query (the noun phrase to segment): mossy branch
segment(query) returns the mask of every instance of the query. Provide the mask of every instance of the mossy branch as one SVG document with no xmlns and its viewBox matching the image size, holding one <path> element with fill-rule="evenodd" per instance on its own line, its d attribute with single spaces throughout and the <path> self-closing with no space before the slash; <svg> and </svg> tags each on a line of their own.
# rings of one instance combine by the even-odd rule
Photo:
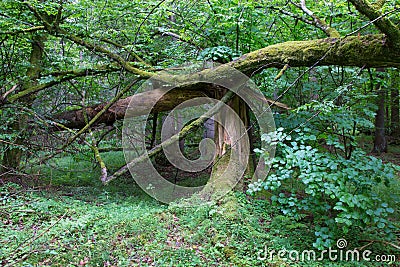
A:
<svg viewBox="0 0 400 267">
<path fill-rule="evenodd" d="M 101 171 L 101 178 L 100 176 L 101 181 L 102 181 L 106 179 L 108 175 L 107 170 L 107 168 L 100 154 L 98 147 L 93 144 L 90 147 L 92 150 L 94 154 L 96 160 L 99 164 Z"/>
<path fill-rule="evenodd" d="M 75 70 L 70 70 L 59 72 L 51 73 L 46 76 L 56 76 L 57 78 L 49 82 L 37 85 L 30 87 L 11 96 L 4 100 L 12 103 L 28 95 L 32 94 L 61 83 L 67 81 L 80 77 L 95 75 L 103 73 L 107 73 L 120 70 L 120 68 L 115 67 L 107 65 L 103 65 L 95 67 L 85 69 Z"/>
<path fill-rule="evenodd" d="M 43 26 L 35 26 L 33 27 L 24 29 L 14 30 L 15 31 L 0 32 L 1 35 L 15 35 L 23 33 L 29 33 L 38 31 L 43 30 L 46 28 Z"/>
<path fill-rule="evenodd" d="M 88 75 L 86 76 L 93 75 L 104 72 L 106 73 L 115 71 L 119 71 L 122 69 L 116 64 L 98 64 L 100 65 L 95 65 L 91 67 L 79 69 L 66 70 L 60 71 L 56 71 L 43 74 L 43 76 L 53 76 L 57 77 L 69 75 L 76 75 L 80 76 L 84 73 Z"/>
<path fill-rule="evenodd" d="M 250 76 L 266 68 L 281 68 L 283 64 L 288 64 L 292 67 L 305 67 L 314 66 L 317 61 L 319 66 L 339 65 L 341 66 L 372 67 L 395 67 L 400 66 L 400 50 L 394 47 L 388 47 L 385 36 L 381 34 L 376 35 L 356 36 L 350 36 L 343 38 L 329 38 L 306 41 L 292 41 L 276 44 L 244 55 L 238 59 L 227 64 Z"/>
<path fill-rule="evenodd" d="M 98 52 L 103 54 L 115 61 L 122 67 L 129 72 L 139 76 L 141 78 L 148 78 L 153 77 L 154 73 L 142 70 L 133 66 L 129 62 L 125 60 L 119 55 L 110 51 L 107 49 L 99 45 L 88 42 L 81 38 L 75 35 L 71 34 L 66 31 L 62 29 L 58 29 L 58 33 L 62 35 L 66 38 L 75 43 L 85 47 L 86 48 L 92 51 Z"/>
<path fill-rule="evenodd" d="M 387 36 L 390 45 L 395 46 L 393 47 L 400 48 L 400 31 L 398 27 L 387 17 L 382 15 L 378 8 L 373 5 L 367 0 L 349 0 L 358 11 L 372 21 L 375 20 L 374 25 L 383 33 Z M 377 18 L 381 18 L 378 21 Z"/>
<path fill-rule="evenodd" d="M 274 81 L 276 81 L 281 78 L 286 71 L 289 67 L 288 63 L 287 65 L 286 63 L 283 68 L 282 68 L 278 74 L 274 79 Z"/>
<path fill-rule="evenodd" d="M 104 47 L 87 41 L 75 35 L 70 33 L 65 30 L 60 28 L 57 22 L 55 24 L 51 24 L 36 8 L 28 3 L 25 3 L 28 7 L 34 14 L 37 19 L 42 22 L 46 30 L 51 34 L 57 35 L 61 35 L 73 42 L 79 45 L 83 46 L 91 51 L 93 51 L 104 54 L 109 58 L 115 61 L 122 67 L 129 72 L 137 75 L 141 78 L 148 78 L 152 77 L 155 73 L 148 72 L 135 67 L 131 65 L 128 61 L 124 60 L 121 56 L 117 54 L 112 52 Z"/>
<path fill-rule="evenodd" d="M 90 128 L 88 128 L 89 134 L 92 140 L 91 139 L 92 142 L 91 143 L 87 142 L 85 142 L 90 148 L 93 151 L 94 155 L 94 156 L 100 167 L 101 171 L 101 179 L 105 179 L 107 176 L 107 169 L 105 164 L 100 154 L 99 150 L 97 146 L 97 142 L 93 137 L 93 133 Z M 83 112 L 84 117 L 86 124 L 90 124 L 89 123 L 88 117 L 86 112 Z M 82 100 L 82 104 L 85 108 L 84 107 L 84 111 L 86 111 L 85 102 L 84 104 L 85 100 L 83 98 Z"/>
<path fill-rule="evenodd" d="M 99 38 L 100 41 L 110 44 L 116 47 L 124 49 L 128 52 L 130 56 L 134 58 L 139 62 L 151 68 L 152 66 L 148 63 L 146 62 L 140 57 L 131 49 L 129 49 L 124 45 L 118 43 L 113 40 L 108 39 L 103 37 Z"/>
</svg>

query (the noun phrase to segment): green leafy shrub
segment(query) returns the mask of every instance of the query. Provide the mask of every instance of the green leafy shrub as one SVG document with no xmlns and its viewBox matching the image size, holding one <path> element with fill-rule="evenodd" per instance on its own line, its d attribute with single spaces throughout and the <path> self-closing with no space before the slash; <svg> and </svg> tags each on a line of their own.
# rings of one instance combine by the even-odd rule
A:
<svg viewBox="0 0 400 267">
<path fill-rule="evenodd" d="M 225 46 L 219 46 L 215 47 L 210 47 L 205 49 L 199 54 L 198 59 L 199 60 L 212 60 L 221 63 L 227 63 L 240 56 L 240 53 L 236 52 L 229 47 Z"/>
<path fill-rule="evenodd" d="M 248 193 L 252 194 L 265 189 L 271 193 L 270 201 L 284 214 L 292 217 L 296 220 L 301 220 L 307 218 L 313 218 L 316 239 L 313 245 L 319 249 L 331 246 L 334 240 L 357 228 L 377 229 L 387 237 L 393 237 L 392 231 L 394 227 L 386 217 L 395 210 L 382 200 L 380 196 L 373 192 L 375 188 L 381 185 L 389 186 L 395 176 L 397 167 L 389 164 L 383 164 L 381 160 L 368 155 L 357 148 L 349 160 L 342 156 L 320 151 L 317 136 L 306 129 L 304 131 L 296 130 L 292 136 L 284 133 L 283 128 L 279 128 L 277 131 L 261 136 L 264 141 L 277 144 L 277 156 L 268 162 L 271 166 L 272 172 L 265 181 L 258 181 L 249 186 Z M 257 150 L 268 161 L 269 156 L 266 150 Z"/>
</svg>

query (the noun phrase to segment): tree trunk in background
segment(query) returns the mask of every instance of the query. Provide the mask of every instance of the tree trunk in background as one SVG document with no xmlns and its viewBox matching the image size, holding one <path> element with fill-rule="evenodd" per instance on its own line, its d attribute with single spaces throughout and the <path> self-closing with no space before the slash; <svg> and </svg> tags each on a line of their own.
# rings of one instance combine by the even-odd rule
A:
<svg viewBox="0 0 400 267">
<path fill-rule="evenodd" d="M 214 118 L 210 118 L 204 123 L 204 127 L 205 129 L 203 134 L 203 138 L 207 138 L 214 139 L 215 133 L 215 127 Z"/>
<path fill-rule="evenodd" d="M 156 111 L 153 115 L 152 120 L 152 131 L 150 145 L 150 149 L 154 148 L 156 144 L 157 130 L 157 126 L 158 114 Z"/>
<path fill-rule="evenodd" d="M 399 78 L 400 78 L 398 74 L 394 73 L 393 74 L 392 80 L 391 97 L 390 95 L 391 103 L 391 129 L 392 129 L 391 133 L 392 137 L 396 138 L 396 139 L 400 138 L 400 127 L 399 98 L 399 87 L 400 83 Z"/>
<path fill-rule="evenodd" d="M 9 146 L 7 150 L 4 152 L 3 157 L 1 168 L 1 173 L 7 178 L 11 178 L 14 173 L 19 169 L 21 160 L 23 155 L 23 151 L 19 145 L 23 145 L 26 138 L 28 134 L 26 130 L 27 130 L 29 115 L 24 113 L 16 114 L 15 120 L 12 125 L 12 130 L 18 132 L 18 136 L 14 142 L 15 146 Z M 33 86 L 37 85 L 37 77 L 38 79 L 40 74 L 41 68 L 41 62 L 43 57 L 43 53 L 44 45 L 45 38 L 39 36 L 35 36 L 32 40 L 32 44 L 30 58 L 30 66 L 27 71 L 28 81 L 23 84 L 21 90 L 24 90 Z M 25 107 L 30 108 L 35 98 L 34 94 L 24 98 L 19 102 Z"/>
<path fill-rule="evenodd" d="M 183 117 L 181 113 L 176 111 L 174 112 L 176 113 L 171 115 L 175 118 L 176 123 L 175 127 L 177 127 L 174 129 L 180 129 L 179 131 L 184 127 L 183 122 Z M 183 138 L 184 139 L 179 140 L 179 147 L 181 152 L 184 153 L 185 143 L 185 139 Z"/>
<path fill-rule="evenodd" d="M 382 87 L 380 83 L 379 83 L 376 88 L 378 91 L 378 97 L 377 102 L 378 108 L 375 119 L 375 129 L 374 146 L 371 153 L 380 154 L 384 152 L 387 152 L 387 141 L 385 135 L 385 99 L 386 91 Z"/>
</svg>

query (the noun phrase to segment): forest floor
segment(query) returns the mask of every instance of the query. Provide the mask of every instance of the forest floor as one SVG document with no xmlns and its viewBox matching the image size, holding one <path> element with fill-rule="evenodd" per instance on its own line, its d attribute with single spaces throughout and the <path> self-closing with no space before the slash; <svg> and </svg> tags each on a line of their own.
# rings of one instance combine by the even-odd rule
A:
<svg viewBox="0 0 400 267">
<path fill-rule="evenodd" d="M 397 255 L 397 262 L 393 263 L 332 261 L 287 261 L 276 257 L 269 260 L 269 253 L 283 249 L 296 251 L 313 250 L 312 244 L 315 238 L 311 222 L 294 220 L 279 214 L 268 201 L 254 198 L 239 192 L 229 194 L 217 204 L 187 208 L 177 204 L 165 205 L 151 198 L 145 193 L 128 177 L 120 179 L 105 187 L 99 182 L 98 173 L 90 161 L 85 160 L 80 153 L 73 157 L 64 157 L 41 169 L 34 170 L 41 178 L 41 182 L 30 188 L 23 188 L 15 184 L 7 184 L 0 187 L 0 266 L 7 266 L 400 266 L 400 251 L 381 242 L 372 242 L 368 247 L 374 254 Z M 361 230 L 350 233 L 345 237 L 349 248 L 361 247 L 368 244 L 365 240 L 379 240 L 377 233 Z M 116 168 L 124 162 L 120 152 L 110 152 L 103 155 L 110 168 Z M 164 171 L 185 184 L 185 179 L 179 176 L 168 166 L 164 166 Z M 399 208 L 392 219 L 396 225 L 400 226 Z M 201 185 L 204 179 L 201 175 L 199 179 Z M 391 188 L 381 194 L 389 194 Z M 395 243 L 399 244 L 400 236 Z M 397 151 L 389 152 L 397 155 Z"/>
</svg>

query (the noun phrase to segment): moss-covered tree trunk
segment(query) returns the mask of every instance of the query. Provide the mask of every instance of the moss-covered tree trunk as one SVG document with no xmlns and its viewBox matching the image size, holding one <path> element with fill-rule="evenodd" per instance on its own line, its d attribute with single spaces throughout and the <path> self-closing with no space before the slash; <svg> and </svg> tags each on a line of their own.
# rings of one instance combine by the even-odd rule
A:
<svg viewBox="0 0 400 267">
<path fill-rule="evenodd" d="M 388 45 L 385 35 L 350 36 L 345 38 L 329 38 L 306 41 L 293 41 L 272 45 L 244 55 L 240 58 L 226 64 L 237 69 L 247 75 L 251 76 L 266 68 L 281 68 L 286 64 L 291 67 L 340 65 L 345 66 L 372 67 L 400 66 L 400 50 Z M 128 116 L 138 116 L 152 112 L 168 111 L 186 100 L 210 94 L 211 87 L 197 82 L 200 75 L 214 80 L 216 75 L 223 77 L 227 75 L 224 71 L 224 65 L 217 68 L 207 69 L 194 74 L 163 77 L 166 81 L 171 78 L 175 83 L 184 85 L 167 93 L 165 89 L 161 88 L 137 94 L 117 101 L 102 115 L 98 118 L 97 123 L 111 124 L 116 120 L 124 118 L 126 109 L 131 101 L 131 106 L 136 106 L 135 110 L 130 110 Z M 55 115 L 53 119 L 65 121 L 65 126 L 71 128 L 83 128 L 86 124 L 83 114 L 87 114 L 89 120 L 96 116 L 107 103 L 104 103 L 96 106 L 90 107 L 85 110 L 69 111 Z M 22 97 L 36 92 L 48 87 L 33 87 L 8 97 L 8 101 L 13 102 Z M 162 97 L 153 108 L 153 99 L 157 99 Z"/>
<path fill-rule="evenodd" d="M 29 117 L 27 113 L 21 112 L 15 115 L 15 120 L 12 125 L 12 131 L 17 132 L 19 136 L 13 141 L 14 145 L 9 145 L 3 155 L 1 168 L 1 172 L 6 179 L 12 178 L 19 168 L 23 154 L 23 148 L 24 142 L 29 135 L 27 129 Z M 37 35 L 35 35 L 32 39 L 30 58 L 30 65 L 27 71 L 27 81 L 22 85 L 21 92 L 36 85 L 41 71 L 41 62 L 43 57 L 44 41 L 44 37 Z M 20 99 L 20 104 L 25 107 L 30 108 L 35 98 L 33 94 Z"/>
</svg>

